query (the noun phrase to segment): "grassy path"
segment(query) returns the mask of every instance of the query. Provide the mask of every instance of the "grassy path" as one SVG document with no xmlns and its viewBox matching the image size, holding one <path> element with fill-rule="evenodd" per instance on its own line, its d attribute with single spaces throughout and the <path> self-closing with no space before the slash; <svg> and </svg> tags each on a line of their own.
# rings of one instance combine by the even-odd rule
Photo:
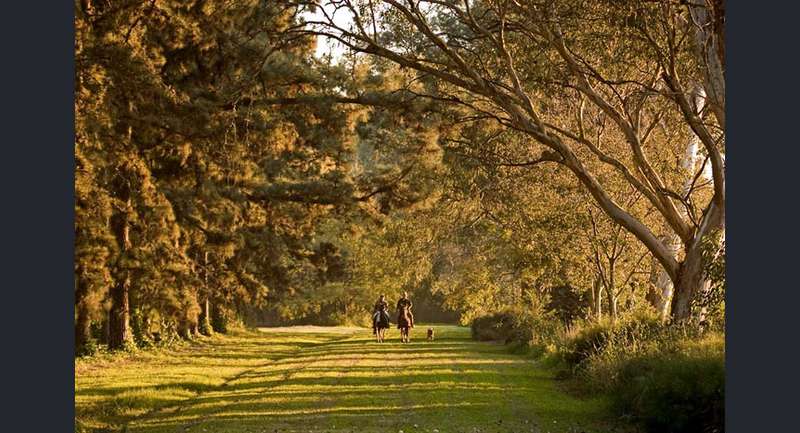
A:
<svg viewBox="0 0 800 433">
<path fill-rule="evenodd" d="M 436 342 L 417 341 L 400 345 L 396 329 L 390 332 L 390 341 L 380 345 L 372 341 L 370 331 L 354 328 L 322 328 L 312 327 L 272 328 L 207 339 L 201 343 L 175 350 L 76 361 L 76 431 L 125 431 L 133 433 L 235 432 L 239 433 L 310 432 L 401 432 L 407 433 L 486 432 L 609 432 L 615 428 L 604 421 L 603 402 L 597 399 L 579 399 L 560 391 L 550 372 L 525 357 L 509 354 L 503 346 L 470 341 L 468 328 L 438 325 Z"/>
</svg>

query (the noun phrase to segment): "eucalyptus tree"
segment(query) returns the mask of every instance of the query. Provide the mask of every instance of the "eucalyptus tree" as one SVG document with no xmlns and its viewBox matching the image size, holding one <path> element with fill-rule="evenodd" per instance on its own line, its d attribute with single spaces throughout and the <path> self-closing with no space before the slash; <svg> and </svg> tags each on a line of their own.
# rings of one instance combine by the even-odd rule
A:
<svg viewBox="0 0 800 433">
<path fill-rule="evenodd" d="M 630 2 L 567 0 L 522 2 L 514 0 L 461 1 L 451 0 L 329 0 L 288 2 L 287 8 L 310 8 L 317 12 L 293 32 L 323 36 L 354 52 L 379 57 L 416 72 L 419 80 L 435 83 L 425 88 L 424 95 L 470 109 L 477 118 L 490 119 L 529 138 L 529 147 L 513 163 L 530 167 L 551 162 L 571 172 L 608 216 L 636 237 L 656 258 L 675 286 L 671 315 L 677 321 L 691 317 L 691 301 L 704 282 L 701 244 L 724 224 L 725 193 L 724 154 L 724 6 L 720 1 L 676 1 Z M 697 177 L 698 167 L 686 172 L 677 160 L 692 134 L 697 136 L 712 173 L 710 184 L 694 185 L 686 194 L 679 190 L 685 179 Z M 660 218 L 656 223 L 645 222 L 612 198 L 611 185 L 627 184 L 643 196 Z M 677 235 L 682 247 L 677 251 L 666 245 L 659 232 Z M 608 168 L 616 179 L 598 175 L 601 167 Z M 695 103 L 695 95 L 705 95 L 703 107 Z"/>
</svg>

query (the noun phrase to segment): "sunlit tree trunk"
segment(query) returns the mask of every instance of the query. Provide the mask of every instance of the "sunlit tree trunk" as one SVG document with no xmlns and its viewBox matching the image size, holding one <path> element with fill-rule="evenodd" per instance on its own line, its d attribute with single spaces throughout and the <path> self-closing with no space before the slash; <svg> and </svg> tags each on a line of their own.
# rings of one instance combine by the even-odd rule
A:
<svg viewBox="0 0 800 433">
<path fill-rule="evenodd" d="M 708 285 L 704 276 L 704 265 L 702 251 L 702 243 L 706 236 L 710 234 L 721 224 L 722 212 L 713 205 L 709 210 L 710 218 L 700 228 L 691 245 L 687 247 L 685 257 L 679 269 L 678 278 L 674 285 L 674 292 L 670 286 L 670 291 L 674 293 L 671 301 L 672 315 L 674 319 L 683 320 L 691 316 L 691 304 L 695 294 Z M 697 177 L 702 177 L 706 180 L 713 180 L 701 172 L 698 176 L 694 175 L 698 170 L 705 171 L 703 167 L 698 167 L 699 161 L 700 138 L 690 129 L 690 139 L 682 165 L 687 178 L 684 182 L 682 190 L 683 196 L 688 196 L 694 186 Z M 701 113 L 706 104 L 706 93 L 698 83 L 692 90 L 695 113 Z M 661 317 L 668 317 L 667 305 L 670 299 L 662 296 L 665 306 Z"/>
<path fill-rule="evenodd" d="M 602 297 L 603 289 L 602 284 L 599 278 L 595 278 L 592 285 L 592 310 L 596 321 L 602 320 Z"/>
<path fill-rule="evenodd" d="M 213 334 L 213 329 L 211 324 L 210 311 L 210 301 L 207 296 L 202 304 L 202 308 L 200 316 L 200 332 L 204 335 L 209 336 Z"/>
<path fill-rule="evenodd" d="M 210 308 L 210 290 L 208 280 L 208 252 L 204 252 L 204 263 L 203 272 L 205 297 L 203 302 L 199 319 L 199 329 L 201 334 L 208 336 L 213 335 L 213 328 L 211 323 Z"/>
<path fill-rule="evenodd" d="M 615 270 L 615 260 L 610 258 L 609 263 L 606 290 L 607 299 L 609 310 L 609 314 L 613 323 L 617 321 L 618 315 L 618 295 L 616 291 Z"/>
</svg>

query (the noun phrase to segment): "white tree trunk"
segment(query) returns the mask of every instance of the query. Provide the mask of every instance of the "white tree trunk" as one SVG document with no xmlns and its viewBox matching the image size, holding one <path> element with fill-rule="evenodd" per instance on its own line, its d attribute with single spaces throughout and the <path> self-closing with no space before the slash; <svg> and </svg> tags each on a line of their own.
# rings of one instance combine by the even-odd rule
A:
<svg viewBox="0 0 800 433">
<path fill-rule="evenodd" d="M 654 289 L 653 303 L 662 319 L 665 320 L 669 316 L 674 286 L 673 282 L 658 261 L 654 258 L 651 265 L 651 275 L 650 282 Z M 681 167 L 686 176 L 681 190 L 683 197 L 689 194 L 700 159 L 699 154 L 701 144 L 698 136 L 689 128 L 690 135 L 684 155 L 681 161 Z M 665 245 L 675 257 L 681 250 L 681 243 L 677 234 L 673 233 L 662 238 Z M 693 89 L 693 102 L 697 113 L 701 112 L 705 105 L 705 93 L 701 85 L 695 85 Z M 704 170 L 703 177 L 711 178 L 711 172 Z M 684 208 L 684 216 L 688 216 Z"/>
</svg>

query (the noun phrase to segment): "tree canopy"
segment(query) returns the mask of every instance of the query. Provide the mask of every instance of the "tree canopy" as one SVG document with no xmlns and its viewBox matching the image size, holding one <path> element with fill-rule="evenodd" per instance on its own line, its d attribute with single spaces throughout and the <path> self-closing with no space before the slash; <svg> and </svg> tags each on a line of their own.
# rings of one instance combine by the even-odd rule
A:
<svg viewBox="0 0 800 433">
<path fill-rule="evenodd" d="M 362 323 L 379 293 L 395 299 L 405 289 L 429 304 L 431 318 L 469 320 L 511 306 L 545 312 L 564 322 L 651 309 L 674 321 L 695 320 L 718 310 L 724 287 L 725 162 L 724 9 L 722 1 L 531 1 L 370 0 L 100 1 L 75 2 L 76 51 L 75 302 L 76 350 L 81 351 L 96 337 L 114 349 L 224 330 L 235 320 L 275 323 Z M 315 55 L 322 43 L 338 45 L 341 56 Z"/>
</svg>

